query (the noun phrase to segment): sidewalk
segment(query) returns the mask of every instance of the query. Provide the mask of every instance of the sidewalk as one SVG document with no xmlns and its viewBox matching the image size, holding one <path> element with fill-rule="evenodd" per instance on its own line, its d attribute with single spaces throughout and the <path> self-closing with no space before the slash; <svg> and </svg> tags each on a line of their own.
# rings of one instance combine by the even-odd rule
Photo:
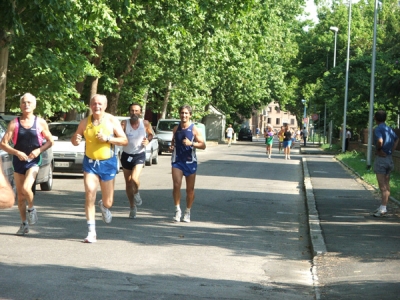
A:
<svg viewBox="0 0 400 300">
<path fill-rule="evenodd" d="M 307 144 L 307 147 L 300 147 L 303 159 L 304 180 L 309 216 L 310 237 L 314 253 L 313 266 L 313 273 L 315 284 L 316 299 L 400 299 L 400 210 L 397 203 L 391 201 L 388 206 L 389 215 L 385 218 L 377 218 L 370 216 L 370 212 L 376 209 L 380 204 L 380 199 L 378 193 L 352 173 L 331 155 L 326 155 L 317 145 Z"/>
</svg>

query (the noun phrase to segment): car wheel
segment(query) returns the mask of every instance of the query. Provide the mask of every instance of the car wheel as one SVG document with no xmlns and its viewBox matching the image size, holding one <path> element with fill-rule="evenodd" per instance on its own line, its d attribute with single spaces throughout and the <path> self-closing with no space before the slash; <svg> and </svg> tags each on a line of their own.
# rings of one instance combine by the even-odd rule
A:
<svg viewBox="0 0 400 300">
<path fill-rule="evenodd" d="M 48 181 L 46 182 L 40 183 L 41 190 L 44 191 L 50 191 L 52 190 L 53 182 L 53 164 L 52 162 L 49 168 L 48 179 Z"/>
<path fill-rule="evenodd" d="M 152 165 L 153 153 L 154 152 L 151 152 L 149 160 L 145 162 L 146 166 L 151 166 Z"/>
<path fill-rule="evenodd" d="M 152 159 L 152 163 L 154 164 L 158 164 L 158 152 Z"/>
</svg>

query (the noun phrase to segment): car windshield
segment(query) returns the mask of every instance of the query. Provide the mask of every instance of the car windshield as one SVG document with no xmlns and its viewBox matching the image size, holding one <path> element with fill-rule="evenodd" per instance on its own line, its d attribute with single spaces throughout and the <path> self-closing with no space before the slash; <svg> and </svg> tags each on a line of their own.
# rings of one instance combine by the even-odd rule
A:
<svg viewBox="0 0 400 300">
<path fill-rule="evenodd" d="M 158 130 L 165 131 L 173 131 L 173 128 L 177 125 L 179 125 L 180 121 L 175 121 L 175 120 L 173 121 L 160 121 L 158 125 Z"/>
<path fill-rule="evenodd" d="M 49 124 L 49 129 L 52 135 L 58 138 L 58 140 L 67 140 L 71 139 L 71 138 L 76 131 L 78 126 L 78 124 Z"/>
</svg>

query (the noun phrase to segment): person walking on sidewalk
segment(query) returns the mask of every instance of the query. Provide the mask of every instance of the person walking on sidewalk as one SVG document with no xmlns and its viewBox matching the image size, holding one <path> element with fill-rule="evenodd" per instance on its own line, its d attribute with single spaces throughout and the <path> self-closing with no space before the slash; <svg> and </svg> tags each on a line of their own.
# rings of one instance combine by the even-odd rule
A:
<svg viewBox="0 0 400 300">
<path fill-rule="evenodd" d="M 180 200 L 181 198 L 181 188 L 183 176 L 185 176 L 186 182 L 186 208 L 183 220 L 185 222 L 190 222 L 190 211 L 195 198 L 194 190 L 197 167 L 197 162 L 196 149 L 206 149 L 206 144 L 200 130 L 198 130 L 191 121 L 192 109 L 189 105 L 184 105 L 179 108 L 180 124 L 174 127 L 173 132 L 173 136 L 170 149 L 173 151 L 171 159 L 172 165 L 173 196 L 175 207 L 175 215 L 172 219 L 176 222 L 180 222 L 181 218 Z"/>
<path fill-rule="evenodd" d="M 301 132 L 301 136 L 303 139 L 304 143 L 304 147 L 306 147 L 306 144 L 308 135 L 308 131 L 305 125 L 303 129 Z"/>
<path fill-rule="evenodd" d="M 395 132 L 391 128 L 386 125 L 386 113 L 384 110 L 380 110 L 375 113 L 375 119 L 377 126 L 374 130 L 374 134 L 376 153 L 374 164 L 374 171 L 376 175 L 381 195 L 381 205 L 377 210 L 373 212 L 373 216 L 378 217 L 384 217 L 387 213 L 387 205 L 390 195 L 390 174 L 394 169 L 392 154 L 398 146 L 399 139 Z"/>
<path fill-rule="evenodd" d="M 1 142 L 0 148 L 13 156 L 14 177 L 17 193 L 18 206 L 22 223 L 16 235 L 24 235 L 29 232 L 29 225 L 35 225 L 38 220 L 37 211 L 34 205 L 34 195 L 32 188 L 35 182 L 42 160 L 41 153 L 53 146 L 53 139 L 45 120 L 34 115 L 34 111 L 36 107 L 36 97 L 29 93 L 25 93 L 20 99 L 20 108 L 22 113 L 21 117 L 17 117 L 9 123 L 7 130 Z M 9 145 L 10 140 L 14 143 L 14 148 Z M 45 138 L 46 143 L 42 143 Z"/>
<path fill-rule="evenodd" d="M 266 154 L 268 155 L 268 159 L 270 159 L 271 158 L 273 141 L 274 137 L 274 132 L 272 127 L 269 123 L 267 126 L 264 134 L 266 147 Z"/>
<path fill-rule="evenodd" d="M 140 182 L 139 178 L 145 162 L 146 154 L 146 147 L 153 138 L 153 133 L 150 122 L 146 120 L 140 119 L 142 108 L 138 103 L 134 103 L 129 106 L 130 119 L 122 121 L 122 127 L 128 139 L 128 144 L 123 147 L 123 151 L 121 157 L 121 162 L 123 169 L 126 187 L 126 194 L 129 200 L 130 206 L 130 211 L 129 218 L 136 218 L 137 212 L 137 207 L 143 203 L 139 191 Z"/>
<path fill-rule="evenodd" d="M 115 154 L 115 145 L 124 146 L 129 143 L 118 119 L 110 114 L 105 112 L 107 105 L 107 99 L 105 95 L 95 94 L 90 101 L 90 107 L 93 114 L 80 121 L 77 129 L 71 140 L 72 144 L 76 146 L 80 144 L 83 136 L 85 139 L 85 155 L 83 159 L 84 184 L 85 188 L 85 210 L 88 228 L 88 236 L 82 241 L 86 243 L 92 243 L 97 241 L 95 225 L 95 204 L 98 185 L 100 185 L 102 197 L 98 204 L 102 214 L 102 218 L 105 223 L 110 223 L 112 219 L 112 215 L 109 209 L 113 206 L 115 176 L 118 172 L 117 168 L 118 164 Z"/>
<path fill-rule="evenodd" d="M 228 147 L 232 146 L 231 145 L 232 139 L 234 132 L 234 131 L 231 124 L 229 124 L 229 126 L 226 130 L 228 141 Z"/>
</svg>

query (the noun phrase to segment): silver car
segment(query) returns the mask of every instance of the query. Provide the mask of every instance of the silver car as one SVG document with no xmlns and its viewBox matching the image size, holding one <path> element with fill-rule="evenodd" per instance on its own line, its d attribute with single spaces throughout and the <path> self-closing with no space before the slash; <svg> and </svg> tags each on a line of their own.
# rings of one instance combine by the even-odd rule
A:
<svg viewBox="0 0 400 300">
<path fill-rule="evenodd" d="M 159 150 L 158 152 L 161 156 L 162 152 L 171 152 L 170 149 L 173 133 L 173 129 L 175 126 L 180 124 L 180 119 L 160 119 L 157 124 L 156 131 L 157 137 L 158 135 L 159 145 Z"/>
</svg>

